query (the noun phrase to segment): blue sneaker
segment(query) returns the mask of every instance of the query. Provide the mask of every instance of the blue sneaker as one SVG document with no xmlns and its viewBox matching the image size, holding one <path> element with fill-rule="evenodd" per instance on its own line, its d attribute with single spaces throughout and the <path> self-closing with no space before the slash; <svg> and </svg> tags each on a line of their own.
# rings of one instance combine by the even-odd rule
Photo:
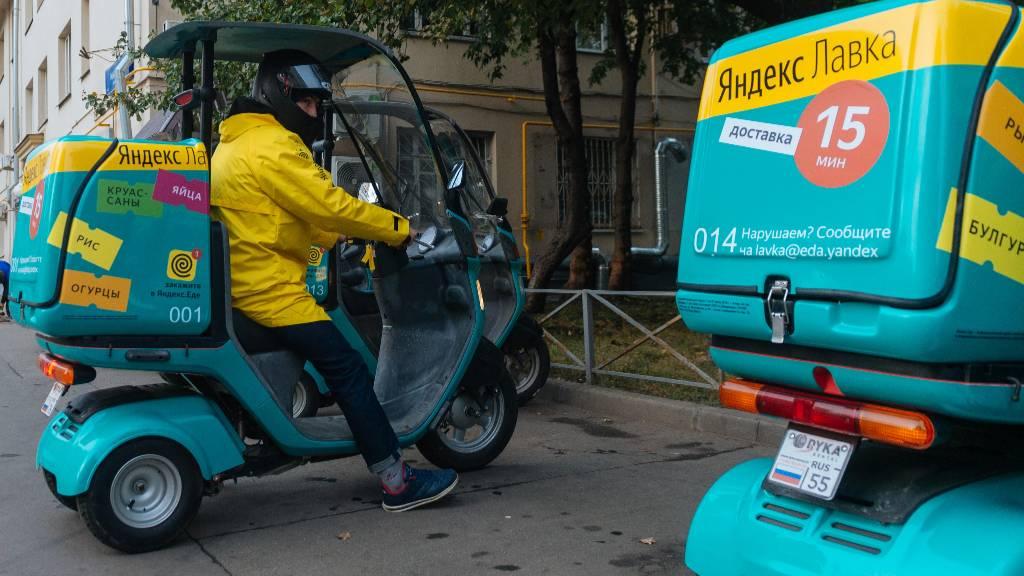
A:
<svg viewBox="0 0 1024 576">
<path fill-rule="evenodd" d="M 405 465 L 404 473 L 405 479 L 405 485 L 401 492 L 393 494 L 384 489 L 382 506 L 385 511 L 392 512 L 401 512 L 422 506 L 437 501 L 452 491 L 458 483 L 458 475 L 454 470 L 448 469 L 437 470 L 417 469 Z"/>
</svg>

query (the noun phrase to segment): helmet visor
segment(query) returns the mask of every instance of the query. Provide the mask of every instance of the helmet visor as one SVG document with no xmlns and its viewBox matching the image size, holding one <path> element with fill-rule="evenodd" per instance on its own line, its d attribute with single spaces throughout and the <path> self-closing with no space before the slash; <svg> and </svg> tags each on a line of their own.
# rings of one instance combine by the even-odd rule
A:
<svg viewBox="0 0 1024 576">
<path fill-rule="evenodd" d="M 314 95 L 324 98 L 330 98 L 332 93 L 330 81 L 325 73 L 317 64 L 303 64 L 285 67 L 277 76 L 284 93 L 290 97 L 294 98 L 300 95 Z"/>
</svg>

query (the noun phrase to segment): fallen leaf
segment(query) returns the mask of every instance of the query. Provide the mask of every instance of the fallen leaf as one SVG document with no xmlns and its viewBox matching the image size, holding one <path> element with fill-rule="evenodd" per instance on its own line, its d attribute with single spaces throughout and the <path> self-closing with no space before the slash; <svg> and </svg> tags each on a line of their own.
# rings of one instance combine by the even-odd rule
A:
<svg viewBox="0 0 1024 576">
<path fill-rule="evenodd" d="M 639 542 L 646 545 L 653 546 L 656 542 L 655 538 L 651 537 L 646 538 L 642 539 Z"/>
<path fill-rule="evenodd" d="M 343 531 L 337 535 L 337 538 L 342 541 L 346 541 L 350 540 L 352 536 L 350 532 L 348 531 Z"/>
</svg>

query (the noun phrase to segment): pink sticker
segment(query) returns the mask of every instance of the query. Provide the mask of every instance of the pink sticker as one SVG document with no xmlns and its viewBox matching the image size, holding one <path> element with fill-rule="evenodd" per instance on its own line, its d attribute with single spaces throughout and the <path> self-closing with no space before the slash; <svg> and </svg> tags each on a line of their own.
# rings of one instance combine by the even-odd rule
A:
<svg viewBox="0 0 1024 576">
<path fill-rule="evenodd" d="M 209 201 L 208 184 L 200 180 L 189 180 L 183 175 L 158 169 L 156 181 L 154 186 L 153 199 L 169 205 L 181 205 L 192 211 L 208 215 L 209 209 Z"/>
</svg>

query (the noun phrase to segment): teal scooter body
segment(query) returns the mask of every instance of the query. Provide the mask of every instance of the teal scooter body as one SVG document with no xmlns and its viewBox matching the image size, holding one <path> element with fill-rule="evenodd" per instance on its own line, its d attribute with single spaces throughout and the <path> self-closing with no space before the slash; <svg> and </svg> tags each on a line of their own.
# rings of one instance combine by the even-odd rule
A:
<svg viewBox="0 0 1024 576">
<path fill-rule="evenodd" d="M 745 575 L 772 576 L 814 576 L 824 574 L 836 576 L 932 576 L 951 573 L 960 576 L 1010 576 L 1024 573 L 1024 550 L 1019 541 L 1020 528 L 1024 525 L 1024 473 L 1011 473 L 964 485 L 933 497 L 916 510 L 903 525 L 886 524 L 773 494 L 761 488 L 772 463 L 770 459 L 755 459 L 736 466 L 717 480 L 699 504 L 686 540 L 687 566 L 701 576 Z"/>
<path fill-rule="evenodd" d="M 103 411 L 81 424 L 77 424 L 67 413 L 60 412 L 51 419 L 40 439 L 37 449 L 36 466 L 54 475 L 58 494 L 70 497 L 85 493 L 89 489 L 95 469 L 114 449 L 133 440 L 148 437 L 158 437 L 170 439 L 184 447 L 193 455 L 204 480 L 209 481 L 216 475 L 243 464 L 243 445 L 220 409 L 205 398 L 193 396 L 154 400 L 139 404 L 120 405 Z"/>
<path fill-rule="evenodd" d="M 56 476 L 58 493 L 65 496 L 76 496 L 86 491 L 97 465 L 116 448 L 133 439 L 155 436 L 171 439 L 185 447 L 194 457 L 205 480 L 242 465 L 244 446 L 222 410 L 207 398 L 188 395 L 119 405 L 98 412 L 79 425 L 72 419 L 76 415 L 62 412 L 53 417 L 40 440 L 37 450 L 37 466 Z M 203 373 L 203 367 L 214 367 L 203 374 L 224 384 L 275 440 L 275 444 L 290 456 L 307 457 L 334 455 L 355 455 L 360 452 L 354 440 L 313 441 L 295 428 L 267 389 L 252 380 L 251 370 L 232 343 L 213 350 L 168 350 L 168 358 L 161 363 L 161 369 L 170 372 Z M 136 368 L 123 359 L 128 350 L 67 347 L 40 338 L 39 345 L 50 354 L 94 367 L 117 369 Z M 444 396 L 431 413 L 416 428 L 397 430 L 401 447 L 412 446 L 436 424 L 439 410 L 448 405 L 476 350 L 468 350 Z M 482 316 L 478 315 L 474 333 L 478 340 L 483 328 Z M 470 277 L 475 278 L 478 263 L 470 258 Z"/>
</svg>

